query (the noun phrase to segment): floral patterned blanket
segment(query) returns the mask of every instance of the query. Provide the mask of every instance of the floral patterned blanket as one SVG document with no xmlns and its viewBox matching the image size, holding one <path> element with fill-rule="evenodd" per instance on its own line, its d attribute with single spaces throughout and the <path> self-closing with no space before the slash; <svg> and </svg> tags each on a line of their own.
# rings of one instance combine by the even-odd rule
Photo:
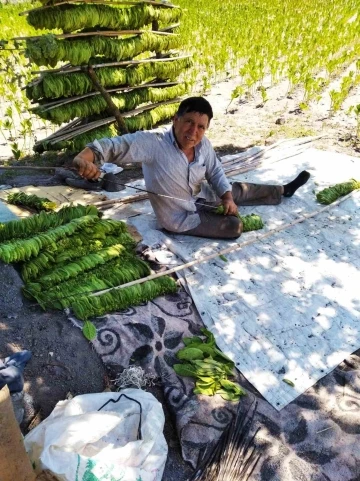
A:
<svg viewBox="0 0 360 481">
<path fill-rule="evenodd" d="M 260 396 L 239 372 L 237 381 L 247 389 L 248 395 L 241 400 L 244 411 L 257 399 L 258 405 L 253 429 L 260 428 L 255 440 L 262 452 L 262 457 L 251 479 L 255 481 L 355 481 L 360 479 L 360 376 L 360 350 L 352 355 L 333 371 L 279 412 Z M 171 367 L 177 362 L 175 354 L 182 345 L 182 338 L 198 334 L 202 324 L 190 297 L 183 291 L 175 295 L 160 297 L 146 304 L 94 320 L 98 331 L 94 346 L 106 365 L 117 373 L 131 364 L 141 365 L 147 373 L 156 374 L 162 381 L 166 403 L 175 416 L 177 430 L 184 459 L 195 467 L 201 454 L 214 445 L 234 415 L 236 406 L 219 397 L 196 396 L 192 394 L 193 384 L 191 378 L 178 378 Z"/>
</svg>

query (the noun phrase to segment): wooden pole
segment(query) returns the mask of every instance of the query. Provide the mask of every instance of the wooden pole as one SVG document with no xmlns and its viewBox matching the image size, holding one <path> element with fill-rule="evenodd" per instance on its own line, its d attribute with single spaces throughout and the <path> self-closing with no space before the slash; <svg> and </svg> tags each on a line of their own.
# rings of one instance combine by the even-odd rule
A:
<svg viewBox="0 0 360 481">
<path fill-rule="evenodd" d="M 93 205 L 97 207 L 109 207 L 112 205 L 121 203 L 122 204 L 126 204 L 149 199 L 148 198 L 148 194 L 137 194 L 137 195 L 125 197 L 126 198 L 120 199 L 110 200 L 97 202 L 92 204 Z"/>
<path fill-rule="evenodd" d="M 6 384 L 0 391 L 0 477 L 1 481 L 35 481 L 36 476 L 32 468 L 30 460 L 25 450 L 23 439 L 19 426 L 16 420 L 11 400 L 9 389 Z"/>
<path fill-rule="evenodd" d="M 58 39 L 67 38 L 73 38 L 93 36 L 118 36 L 143 34 L 148 31 L 142 30 L 125 30 L 121 31 L 101 31 L 85 32 L 62 34 L 54 34 L 53 37 Z M 15 37 L 11 40 L 19 41 L 28 40 L 36 40 L 41 38 L 44 36 L 26 36 L 22 37 Z M 159 35 L 170 36 L 175 36 L 179 35 L 170 32 L 162 31 L 156 31 L 155 33 Z"/>
<path fill-rule="evenodd" d="M 119 110 L 113 101 L 110 95 L 106 90 L 101 84 L 91 64 L 86 67 L 86 71 L 95 87 L 101 94 L 105 100 L 108 106 L 110 113 L 112 113 L 116 119 L 118 134 L 121 135 L 129 133 L 124 120 L 121 115 Z"/>
<path fill-rule="evenodd" d="M 213 259 L 222 255 L 228 254 L 242 249 L 247 246 L 253 244 L 258 241 L 261 241 L 273 235 L 274 234 L 287 229 L 332 208 L 349 198 L 353 194 L 352 193 L 340 198 L 335 202 L 309 214 L 305 214 L 292 222 L 278 227 L 263 234 L 258 235 L 253 238 L 241 243 L 236 243 L 236 245 L 221 250 L 213 254 L 199 258 L 199 259 L 177 266 L 166 271 L 155 274 L 111 288 L 96 292 L 91 293 L 88 297 L 96 297 L 111 291 L 121 289 L 135 285 L 167 275 L 183 270 Z"/>
</svg>

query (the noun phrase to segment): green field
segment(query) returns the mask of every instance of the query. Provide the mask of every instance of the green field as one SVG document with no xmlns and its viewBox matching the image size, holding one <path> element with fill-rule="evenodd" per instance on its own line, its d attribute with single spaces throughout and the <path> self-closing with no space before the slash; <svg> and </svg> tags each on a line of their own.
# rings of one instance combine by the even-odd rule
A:
<svg viewBox="0 0 360 481">
<path fill-rule="evenodd" d="M 360 57 L 360 32 L 359 0 L 260 0 L 250 1 L 246 0 L 221 2 L 214 0 L 181 0 L 177 3 L 187 10 L 181 29 L 184 44 L 194 55 L 202 73 L 205 84 L 215 81 L 226 73 L 240 76 L 238 93 L 244 93 L 255 86 L 260 87 L 266 75 L 270 75 L 273 84 L 284 78 L 288 78 L 291 88 L 300 85 L 304 88 L 304 103 L 315 99 L 329 82 L 331 77 L 338 74 L 347 65 L 356 62 L 357 68 L 345 81 L 338 99 L 334 94 L 334 108 L 339 107 L 346 96 L 350 86 L 359 83 Z"/>
<path fill-rule="evenodd" d="M 265 78 L 275 84 L 284 78 L 288 79 L 290 92 L 295 87 L 303 89 L 304 95 L 299 107 L 306 110 L 308 103 L 319 100 L 321 94 L 331 81 L 343 72 L 345 67 L 353 66 L 349 73 L 343 77 L 339 88 L 330 92 L 332 112 L 339 110 L 350 90 L 360 82 L 360 18 L 359 14 L 360 0 L 256 0 L 219 1 L 215 0 L 178 0 L 178 4 L 184 9 L 180 30 L 183 51 L 192 53 L 195 63 L 191 79 L 197 90 L 204 91 L 212 84 L 230 76 L 238 78 L 238 86 L 233 92 L 233 99 L 260 89 L 266 102 L 266 91 L 263 85 Z M 21 50 L 2 50 L 0 54 L 0 81 L 1 113 L 0 128 L 4 137 L 14 142 L 19 133 L 15 128 L 20 118 L 22 137 L 31 136 L 35 120 L 26 114 L 29 103 L 20 88 L 31 79 L 31 66 Z M 40 5 L 33 2 L 24 2 L 19 5 L 0 5 L 0 22 L 1 40 L 7 40 L 15 36 L 41 34 L 28 25 L 25 16 L 17 16 L 20 11 Z M 27 146 L 13 145 L 21 151 Z M 18 46 L 10 43 L 4 47 L 11 48 Z"/>
</svg>

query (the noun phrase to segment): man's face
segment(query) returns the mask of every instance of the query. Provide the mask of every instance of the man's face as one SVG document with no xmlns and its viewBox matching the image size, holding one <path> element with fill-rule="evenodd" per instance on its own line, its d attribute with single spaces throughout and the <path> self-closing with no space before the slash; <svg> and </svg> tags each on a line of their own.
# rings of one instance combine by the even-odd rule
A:
<svg viewBox="0 0 360 481">
<path fill-rule="evenodd" d="M 175 136 L 181 150 L 188 151 L 200 143 L 209 125 L 209 117 L 205 114 L 201 114 L 197 112 L 190 112 L 180 116 L 175 115 L 173 122 Z"/>
</svg>

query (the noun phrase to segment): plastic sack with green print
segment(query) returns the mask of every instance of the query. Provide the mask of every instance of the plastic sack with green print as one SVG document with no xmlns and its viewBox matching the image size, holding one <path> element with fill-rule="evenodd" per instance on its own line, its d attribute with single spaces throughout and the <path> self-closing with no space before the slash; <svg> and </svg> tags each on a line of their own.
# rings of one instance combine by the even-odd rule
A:
<svg viewBox="0 0 360 481">
<path fill-rule="evenodd" d="M 162 406 L 153 395 L 139 389 L 124 389 L 118 392 L 109 392 L 80 395 L 66 401 L 60 401 L 49 416 L 27 434 L 24 441 L 26 449 L 36 472 L 47 469 L 62 481 L 161 481 L 167 456 L 168 448 L 163 434 L 164 416 Z"/>
</svg>

